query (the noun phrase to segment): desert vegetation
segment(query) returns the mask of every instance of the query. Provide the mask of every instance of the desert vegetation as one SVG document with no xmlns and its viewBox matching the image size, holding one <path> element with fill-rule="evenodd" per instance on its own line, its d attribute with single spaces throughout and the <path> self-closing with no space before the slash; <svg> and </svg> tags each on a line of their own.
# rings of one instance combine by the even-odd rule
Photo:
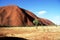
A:
<svg viewBox="0 0 60 40">
<path fill-rule="evenodd" d="M 38 29 L 35 28 L 37 27 L 1 27 L 0 30 L 0 37 L 18 37 L 25 38 L 29 40 L 60 40 L 60 26 L 56 27 L 57 26 L 38 26 Z"/>
</svg>

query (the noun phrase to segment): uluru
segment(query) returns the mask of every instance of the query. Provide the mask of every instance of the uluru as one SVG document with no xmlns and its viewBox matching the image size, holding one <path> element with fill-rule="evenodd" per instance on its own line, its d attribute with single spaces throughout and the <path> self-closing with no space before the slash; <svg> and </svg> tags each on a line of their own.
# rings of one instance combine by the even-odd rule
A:
<svg viewBox="0 0 60 40">
<path fill-rule="evenodd" d="M 40 18 L 38 17 L 33 13 L 27 10 L 14 5 L 13 6 L 11 5 L 9 6 L 4 6 L 0 7 L 0 26 L 32 26 L 36 25 L 32 22 L 36 19 L 38 19 L 39 23 L 38 25 L 42 25 L 44 26 L 47 25 L 45 26 L 52 25 L 56 25 L 54 23 L 49 20 L 44 18 Z"/>
</svg>

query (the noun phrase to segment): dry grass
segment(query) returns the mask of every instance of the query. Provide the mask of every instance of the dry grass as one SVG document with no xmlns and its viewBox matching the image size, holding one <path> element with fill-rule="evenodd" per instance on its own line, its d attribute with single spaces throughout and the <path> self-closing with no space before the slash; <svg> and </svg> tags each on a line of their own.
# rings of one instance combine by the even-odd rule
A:
<svg viewBox="0 0 60 40">
<path fill-rule="evenodd" d="M 57 27 L 53 26 L 47 26 L 45 27 L 38 27 L 38 29 L 35 28 L 37 27 L 9 27 L 3 28 L 5 27 L 1 28 L 0 29 L 0 36 L 7 36 L 11 37 L 9 36 L 16 37 L 21 37 L 31 40 L 60 40 L 60 26 Z"/>
</svg>

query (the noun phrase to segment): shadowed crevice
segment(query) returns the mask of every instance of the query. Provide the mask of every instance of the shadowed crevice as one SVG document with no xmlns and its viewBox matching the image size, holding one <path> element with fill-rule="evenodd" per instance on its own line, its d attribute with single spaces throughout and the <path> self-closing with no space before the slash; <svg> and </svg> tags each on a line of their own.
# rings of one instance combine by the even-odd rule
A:
<svg viewBox="0 0 60 40">
<path fill-rule="evenodd" d="M 24 9 L 21 9 L 23 13 L 24 13 L 26 17 L 28 17 L 31 22 L 33 22 L 34 18 L 30 16 L 30 15 L 26 13 Z M 27 21 L 26 20 L 26 22 L 27 22 Z"/>
</svg>

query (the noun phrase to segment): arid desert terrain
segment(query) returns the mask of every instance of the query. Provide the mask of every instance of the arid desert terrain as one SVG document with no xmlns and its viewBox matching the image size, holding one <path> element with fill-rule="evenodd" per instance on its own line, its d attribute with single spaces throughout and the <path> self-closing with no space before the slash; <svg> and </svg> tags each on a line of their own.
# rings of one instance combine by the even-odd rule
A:
<svg viewBox="0 0 60 40">
<path fill-rule="evenodd" d="M 25 38 L 29 40 L 60 40 L 60 26 L 55 27 L 57 26 L 40 26 L 42 27 L 38 26 L 37 30 L 36 27 L 1 27 L 0 30 L 0 37 L 7 37 L 5 36 L 10 37 L 18 37 Z"/>
</svg>

